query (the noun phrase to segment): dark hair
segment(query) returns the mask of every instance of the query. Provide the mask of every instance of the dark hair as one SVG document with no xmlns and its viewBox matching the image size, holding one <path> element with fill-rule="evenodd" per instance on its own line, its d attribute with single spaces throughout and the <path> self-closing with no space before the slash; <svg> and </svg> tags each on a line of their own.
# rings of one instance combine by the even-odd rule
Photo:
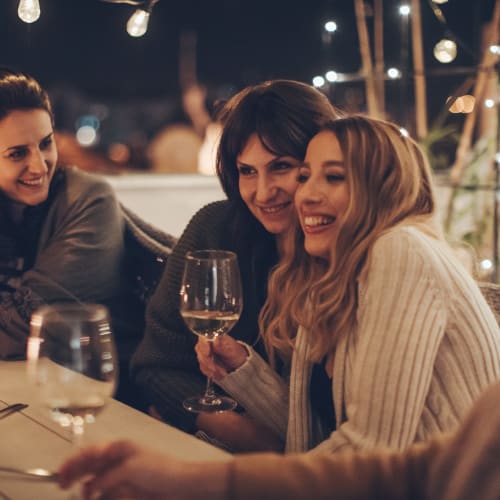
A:
<svg viewBox="0 0 500 500">
<path fill-rule="evenodd" d="M 16 110 L 23 110 L 42 109 L 47 111 L 53 122 L 53 114 L 51 104 L 47 93 L 34 78 L 27 74 L 15 71 L 5 67 L 0 67 L 0 120 L 4 119 L 7 115 Z"/>
<path fill-rule="evenodd" d="M 327 122 L 338 117 L 340 113 L 333 107 L 325 95 L 311 86 L 300 82 L 289 80 L 274 80 L 258 84 L 244 89 L 230 99 L 222 109 L 219 118 L 223 125 L 223 129 L 217 154 L 217 175 L 229 200 L 243 202 L 239 192 L 236 159 L 252 134 L 256 133 L 266 149 L 273 154 L 283 156 L 290 156 L 301 159 L 304 157 L 308 142 Z"/>
</svg>

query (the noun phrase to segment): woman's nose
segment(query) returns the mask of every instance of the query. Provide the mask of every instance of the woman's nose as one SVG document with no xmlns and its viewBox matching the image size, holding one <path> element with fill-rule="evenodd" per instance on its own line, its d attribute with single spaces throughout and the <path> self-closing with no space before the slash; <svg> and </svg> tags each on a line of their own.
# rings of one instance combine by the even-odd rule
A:
<svg viewBox="0 0 500 500">
<path fill-rule="evenodd" d="M 30 155 L 28 167 L 29 171 L 35 173 L 43 173 L 47 172 L 48 168 L 46 159 L 42 151 L 36 150 Z"/>
<path fill-rule="evenodd" d="M 311 182 L 309 181 L 298 188 L 296 195 L 296 200 L 301 203 L 306 203 L 310 204 L 317 203 L 321 202 L 324 196 L 320 189 Z"/>
<path fill-rule="evenodd" d="M 268 201 L 268 200 L 273 198 L 277 193 L 278 190 L 276 185 L 272 181 L 272 180 L 267 177 L 262 177 L 257 181 L 256 192 L 256 200 L 262 202 Z"/>
</svg>

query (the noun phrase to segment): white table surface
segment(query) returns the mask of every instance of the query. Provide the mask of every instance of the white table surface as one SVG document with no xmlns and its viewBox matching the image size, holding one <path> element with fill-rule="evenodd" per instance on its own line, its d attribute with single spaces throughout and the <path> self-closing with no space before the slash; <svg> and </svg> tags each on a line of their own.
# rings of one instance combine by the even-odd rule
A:
<svg viewBox="0 0 500 500">
<path fill-rule="evenodd" d="M 0 409 L 8 404 L 19 403 L 28 403 L 28 408 L 0 420 L 0 465 L 28 468 L 39 467 L 54 470 L 73 452 L 69 432 L 50 419 L 48 408 L 43 407 L 37 395 L 37 388 L 29 382 L 26 372 L 26 361 L 10 362 L 0 361 Z M 148 416 L 115 400 L 111 399 L 94 423 L 86 426 L 83 445 L 117 439 L 131 439 L 144 445 L 182 459 L 191 460 L 207 460 L 228 459 L 230 455 L 195 438 Z M 68 497 L 67 492 L 63 492 L 53 483 L 17 477 L 0 472 L 0 499 L 25 500 L 63 499 Z"/>
</svg>

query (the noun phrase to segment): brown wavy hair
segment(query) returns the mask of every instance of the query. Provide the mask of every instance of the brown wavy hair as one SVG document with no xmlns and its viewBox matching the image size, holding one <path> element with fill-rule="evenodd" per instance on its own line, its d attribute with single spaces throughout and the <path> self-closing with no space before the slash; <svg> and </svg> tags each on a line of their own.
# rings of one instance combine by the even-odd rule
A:
<svg viewBox="0 0 500 500">
<path fill-rule="evenodd" d="M 418 225 L 437 239 L 442 237 L 432 221 L 435 208 L 432 178 L 427 158 L 418 144 L 395 124 L 361 115 L 355 115 L 334 120 L 322 129 L 335 134 L 342 150 L 346 172 L 346 179 L 350 197 L 341 228 L 329 262 L 307 254 L 304 249 L 304 238 L 297 220 L 285 240 L 283 258 L 271 276 L 268 287 L 268 297 L 260 315 L 259 324 L 271 361 L 276 362 L 276 356 L 286 360 L 290 359 L 298 324 L 308 329 L 311 348 L 311 360 L 317 362 L 333 352 L 337 343 L 355 325 L 357 305 L 357 280 L 367 261 L 371 247 L 383 233 L 403 221 Z"/>
<path fill-rule="evenodd" d="M 50 101 L 47 93 L 33 77 L 27 74 L 2 66 L 0 69 L 0 120 L 4 119 L 10 113 L 17 110 L 24 110 L 43 109 L 49 114 L 53 125 L 54 117 Z"/>
</svg>

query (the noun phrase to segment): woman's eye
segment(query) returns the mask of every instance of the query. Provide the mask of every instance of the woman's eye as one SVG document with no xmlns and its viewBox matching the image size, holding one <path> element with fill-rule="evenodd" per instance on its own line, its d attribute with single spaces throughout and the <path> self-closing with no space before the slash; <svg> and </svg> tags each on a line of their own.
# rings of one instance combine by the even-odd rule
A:
<svg viewBox="0 0 500 500">
<path fill-rule="evenodd" d="M 50 137 L 48 138 L 43 140 L 40 144 L 40 149 L 44 150 L 50 147 L 53 141 L 52 137 Z"/>
<path fill-rule="evenodd" d="M 241 166 L 239 167 L 238 168 L 239 174 L 243 176 L 248 176 L 254 173 L 254 169 L 251 167 L 245 166 Z"/>
<path fill-rule="evenodd" d="M 290 163 L 286 162 L 276 162 L 278 163 L 274 163 L 272 167 L 272 170 L 277 171 L 289 170 L 290 169 L 293 167 Z"/>
<path fill-rule="evenodd" d="M 308 177 L 306 174 L 299 174 L 297 178 L 297 182 L 300 183 L 305 183 L 307 181 Z"/>
<path fill-rule="evenodd" d="M 345 175 L 339 174 L 331 174 L 326 176 L 328 182 L 341 182 L 345 180 Z"/>
<path fill-rule="evenodd" d="M 21 159 L 25 157 L 25 151 L 21 150 L 14 150 L 7 156 L 11 159 L 16 160 Z"/>
</svg>

